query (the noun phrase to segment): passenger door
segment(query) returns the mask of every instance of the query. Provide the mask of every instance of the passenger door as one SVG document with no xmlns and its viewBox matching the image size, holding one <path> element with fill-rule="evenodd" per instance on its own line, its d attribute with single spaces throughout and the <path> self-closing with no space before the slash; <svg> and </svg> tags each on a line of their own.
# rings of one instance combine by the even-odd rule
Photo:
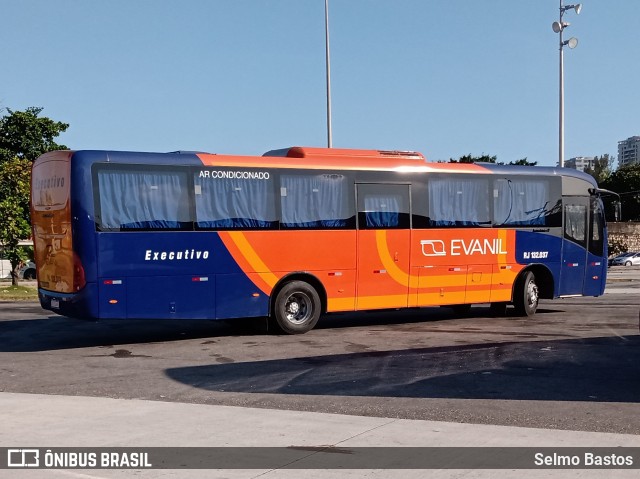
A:
<svg viewBox="0 0 640 479">
<path fill-rule="evenodd" d="M 588 236 L 589 231 L 588 224 L 589 198 L 581 197 L 563 197 L 564 234 L 559 291 L 560 296 L 583 295 L 584 281 L 586 271 Z"/>
<path fill-rule="evenodd" d="M 605 223 L 604 212 L 601 199 L 594 197 L 591 200 L 591 208 L 589 226 L 589 232 L 588 259 L 586 267 L 586 272 L 584 290 L 584 294 L 588 296 L 598 296 L 603 294 L 606 281 L 607 265 L 607 260 L 605 256 L 605 246 L 604 242 L 605 234 Z"/>
<path fill-rule="evenodd" d="M 373 309 L 408 307 L 410 248 L 410 186 L 405 184 L 378 184 L 368 183 L 356 185 L 358 212 L 357 251 L 358 261 L 357 286 L 357 309 Z"/>
</svg>

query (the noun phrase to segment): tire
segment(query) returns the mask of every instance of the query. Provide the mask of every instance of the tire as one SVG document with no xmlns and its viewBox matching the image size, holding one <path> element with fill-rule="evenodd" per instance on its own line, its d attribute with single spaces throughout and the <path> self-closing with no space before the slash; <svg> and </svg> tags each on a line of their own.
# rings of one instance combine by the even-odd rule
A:
<svg viewBox="0 0 640 479">
<path fill-rule="evenodd" d="M 272 323 L 278 331 L 288 334 L 302 334 L 308 332 L 315 326 L 319 319 L 321 311 L 321 303 L 320 298 L 316 290 L 310 285 L 303 281 L 291 281 L 283 286 L 283 287 L 277 294 L 273 307 Z"/>
<path fill-rule="evenodd" d="M 539 292 L 538 287 L 535 281 L 535 276 L 531 271 L 527 271 L 517 279 L 515 286 L 513 298 L 514 298 L 513 304 L 517 315 L 522 316 L 529 317 L 534 315 L 537 309 L 539 302 Z"/>
<path fill-rule="evenodd" d="M 29 269 L 25 271 L 23 276 L 24 280 L 32 280 L 36 279 L 36 274 L 34 269 Z"/>
<path fill-rule="evenodd" d="M 631 266 L 632 264 L 632 262 L 631 261 L 627 261 L 626 263 L 625 261 L 625 266 Z"/>
</svg>

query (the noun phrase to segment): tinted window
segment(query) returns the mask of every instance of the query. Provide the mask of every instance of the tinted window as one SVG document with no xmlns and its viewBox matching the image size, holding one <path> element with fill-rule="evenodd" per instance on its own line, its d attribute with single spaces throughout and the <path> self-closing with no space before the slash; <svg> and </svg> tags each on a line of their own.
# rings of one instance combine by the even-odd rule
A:
<svg viewBox="0 0 640 479">
<path fill-rule="evenodd" d="M 97 174 L 97 179 L 99 194 L 99 206 L 96 217 L 97 225 L 100 230 L 120 231 L 125 230 L 175 230 L 192 228 L 189 210 L 188 187 L 188 176 L 186 170 L 174 169 L 162 169 L 151 171 L 133 168 L 118 167 L 114 168 L 100 168 Z"/>
<path fill-rule="evenodd" d="M 559 198 L 553 199 L 550 180 L 545 179 L 529 178 L 503 178 L 494 180 L 493 195 L 493 204 L 494 208 L 493 221 L 496 226 L 559 226 Z"/>
<path fill-rule="evenodd" d="M 591 230 L 589 246 L 589 251 L 596 256 L 604 256 L 604 243 L 603 239 L 604 235 L 604 213 L 600 199 L 592 198 L 591 220 L 590 225 Z"/>
<path fill-rule="evenodd" d="M 309 174 L 305 175 L 283 174 L 280 178 L 281 218 L 281 228 L 341 229 L 354 227 L 353 185 L 347 176 L 340 174 Z"/>
<path fill-rule="evenodd" d="M 460 226 L 481 226 L 490 224 L 489 197 L 489 179 L 481 176 L 475 177 L 468 175 L 457 175 L 451 176 L 434 177 L 428 181 L 429 220 L 430 226 L 437 227 Z"/>
<path fill-rule="evenodd" d="M 272 176 L 267 172 L 213 170 L 204 169 L 194 172 L 194 190 L 196 217 L 196 229 L 244 229 L 277 228 L 277 223 Z"/>
<path fill-rule="evenodd" d="M 410 227 L 409 187 L 405 185 L 367 184 L 359 184 L 358 189 L 359 229 L 405 229 Z"/>
<path fill-rule="evenodd" d="M 565 225 L 564 234 L 565 238 L 583 246 L 586 246 L 586 236 L 587 226 L 586 222 L 587 216 L 587 209 L 586 205 L 566 204 L 564 208 L 565 214 Z"/>
</svg>

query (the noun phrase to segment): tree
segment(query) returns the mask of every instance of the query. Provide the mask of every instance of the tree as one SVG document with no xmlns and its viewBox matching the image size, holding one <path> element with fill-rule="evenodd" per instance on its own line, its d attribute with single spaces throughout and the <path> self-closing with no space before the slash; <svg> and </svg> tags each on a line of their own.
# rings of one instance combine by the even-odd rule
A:
<svg viewBox="0 0 640 479">
<path fill-rule="evenodd" d="M 599 157 L 596 156 L 594 159 L 593 167 L 587 167 L 584 171 L 594 177 L 598 184 L 604 183 L 612 174 L 611 169 L 613 162 L 613 157 L 608 154 L 605 154 Z"/>
<path fill-rule="evenodd" d="M 9 161 L 16 157 L 23 158 L 33 161 L 42 154 L 49 151 L 69 149 L 67 147 L 56 143 L 54 139 L 67 130 L 68 124 L 54 121 L 46 117 L 38 117 L 44 108 L 38 107 L 30 107 L 23 111 L 5 110 L 9 113 L 0 118 L 0 162 Z"/>
<path fill-rule="evenodd" d="M 46 117 L 38 117 L 44 108 L 30 107 L 23 111 L 14 111 L 7 109 L 7 114 L 0 118 L 0 241 L 3 245 L 5 256 L 11 261 L 13 273 L 12 278 L 13 285 L 17 284 L 15 269 L 20 261 L 24 260 L 24 250 L 18 246 L 19 241 L 30 236 L 29 205 L 29 197 L 31 165 L 36 158 L 45 152 L 68 148 L 55 142 L 55 138 L 68 128 L 68 124 L 54 121 Z"/>
<path fill-rule="evenodd" d="M 16 157 L 0 163 L 0 242 L 3 246 L 5 257 L 11 262 L 12 270 L 12 284 L 17 286 L 17 276 L 14 271 L 20 262 L 26 260 L 24 249 L 18 246 L 19 240 L 30 237 L 29 209 L 30 174 L 31 161 Z"/>
<path fill-rule="evenodd" d="M 621 167 L 614 172 L 604 181 L 600 185 L 602 188 L 611 190 L 619 194 L 622 205 L 622 216 L 620 219 L 624 221 L 640 221 L 640 164 L 634 164 Z"/>
<path fill-rule="evenodd" d="M 468 154 L 461 157 L 457 160 L 450 158 L 449 163 L 474 163 L 479 162 L 496 163 L 497 156 L 491 156 L 484 154 L 480 156 L 476 157 L 471 156 L 471 154 Z"/>
<path fill-rule="evenodd" d="M 538 162 L 532 162 L 528 161 L 527 157 L 525 157 L 519 160 L 509 162 L 509 165 L 530 166 L 536 166 Z"/>
</svg>

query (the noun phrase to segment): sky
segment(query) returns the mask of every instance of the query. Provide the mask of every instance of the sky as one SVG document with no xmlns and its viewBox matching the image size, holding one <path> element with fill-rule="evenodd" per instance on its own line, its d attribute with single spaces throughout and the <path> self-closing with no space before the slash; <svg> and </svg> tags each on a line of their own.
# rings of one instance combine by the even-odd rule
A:
<svg viewBox="0 0 640 479">
<path fill-rule="evenodd" d="M 0 109 L 22 110 L 31 106 L 44 107 L 42 115 L 71 125 L 57 140 L 70 148 L 148 151 L 196 150 L 222 154 L 259 155 L 269 150 L 294 146 L 327 147 L 324 0 L 0 0 Z M 431 161 L 445 161 L 465 155 L 494 155 L 504 163 L 525 158 L 547 167 L 558 162 L 559 37 L 550 27 L 559 17 L 559 0 L 329 0 L 332 124 L 333 147 L 346 148 L 420 151 Z M 580 43 L 574 50 L 564 48 L 565 120 L 565 160 L 576 156 L 617 155 L 617 142 L 640 133 L 640 0 L 585 0 L 579 16 L 572 10 L 565 13 L 565 39 L 575 35 Z"/>
</svg>

